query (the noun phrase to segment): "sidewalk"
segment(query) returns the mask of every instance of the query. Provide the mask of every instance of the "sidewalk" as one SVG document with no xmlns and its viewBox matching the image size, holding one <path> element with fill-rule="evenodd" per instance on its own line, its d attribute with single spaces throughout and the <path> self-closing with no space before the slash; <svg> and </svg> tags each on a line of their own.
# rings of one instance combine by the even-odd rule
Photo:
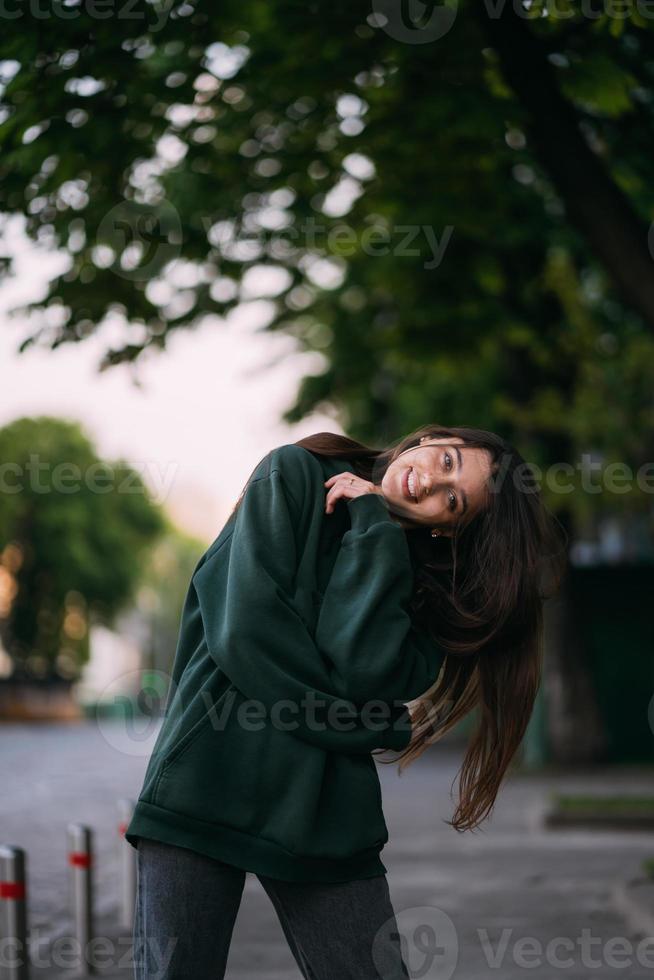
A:
<svg viewBox="0 0 654 980">
<path fill-rule="evenodd" d="M 387 862 L 395 909 L 408 934 L 421 919 L 420 906 L 436 906 L 445 917 L 441 929 L 452 939 L 446 958 L 456 971 L 432 974 L 481 980 L 493 975 L 509 980 L 528 975 L 543 980 L 563 975 L 574 980 L 624 976 L 637 980 L 652 976 L 654 965 L 654 938 L 639 946 L 640 935 L 632 932 L 615 908 L 615 884 L 640 875 L 642 859 L 654 855 L 654 839 L 650 833 L 543 829 L 542 820 L 552 791 L 583 793 L 651 793 L 654 769 L 600 769 L 596 771 L 532 773 L 512 776 L 501 792 L 493 815 L 477 832 L 459 834 L 441 821 L 452 816 L 449 793 L 460 759 L 449 750 L 439 755 L 437 746 L 427 761 L 423 755 L 412 771 L 386 780 L 386 812 L 392 843 Z M 411 966 L 425 961 L 415 950 Z"/>
<path fill-rule="evenodd" d="M 640 874 L 641 861 L 654 855 L 654 839 L 650 833 L 542 829 L 542 815 L 552 791 L 587 793 L 651 792 L 653 769 L 512 775 L 501 793 L 493 815 L 477 832 L 459 834 L 443 822 L 453 814 L 449 791 L 462 757 L 461 749 L 438 744 L 399 777 L 395 767 L 379 766 L 390 841 L 382 854 L 412 976 L 438 980 L 519 980 L 527 974 L 537 980 L 598 980 L 628 976 L 630 980 L 651 979 L 654 962 L 654 939 L 647 947 L 622 918 L 615 904 L 616 885 Z M 48 725 L 37 730 L 13 728 L 0 766 L 0 780 L 16 789 L 0 803 L 3 841 L 27 847 L 30 888 L 30 923 L 54 938 L 69 932 L 64 834 L 68 819 L 84 820 L 97 830 L 99 909 L 96 932 L 114 943 L 113 966 L 98 973 L 108 980 L 132 978 L 129 936 L 116 927 L 115 800 L 138 793 L 146 760 L 121 754 L 90 724 L 81 733 Z M 248 875 L 231 947 L 227 975 L 232 980 L 300 980 L 271 903 L 254 875 Z M 53 966 L 32 971 L 33 980 L 70 980 L 73 972 Z M 11 752 L 12 737 L 20 747 L 17 756 Z"/>
</svg>

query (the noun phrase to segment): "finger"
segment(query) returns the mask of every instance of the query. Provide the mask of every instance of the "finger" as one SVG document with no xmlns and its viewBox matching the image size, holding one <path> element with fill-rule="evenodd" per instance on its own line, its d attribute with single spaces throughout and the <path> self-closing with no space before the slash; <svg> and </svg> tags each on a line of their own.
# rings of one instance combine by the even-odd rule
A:
<svg viewBox="0 0 654 980">
<path fill-rule="evenodd" d="M 355 475 L 347 471 L 342 473 L 336 474 L 324 481 L 324 486 L 328 486 L 334 484 L 334 482 L 338 481 L 345 478 L 351 478 Z"/>
<path fill-rule="evenodd" d="M 325 509 L 327 513 L 331 513 L 335 504 L 335 503 L 338 498 L 335 494 L 335 488 L 333 487 L 326 493 L 325 504 Z"/>
<path fill-rule="evenodd" d="M 342 485 L 337 484 L 328 491 L 326 498 L 326 509 L 327 513 L 331 513 L 333 510 L 336 502 L 340 499 L 346 497 L 347 493 L 347 487 Z"/>
</svg>

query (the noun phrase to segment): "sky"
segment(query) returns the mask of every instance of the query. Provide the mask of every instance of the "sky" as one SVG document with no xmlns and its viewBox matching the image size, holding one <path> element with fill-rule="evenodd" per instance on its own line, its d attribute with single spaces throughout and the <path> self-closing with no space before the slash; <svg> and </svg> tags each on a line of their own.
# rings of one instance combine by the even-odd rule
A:
<svg viewBox="0 0 654 980">
<path fill-rule="evenodd" d="M 135 385 L 130 367 L 120 365 L 100 374 L 96 369 L 106 348 L 115 340 L 111 326 L 79 344 L 65 344 L 56 350 L 32 347 L 18 355 L 17 348 L 28 332 L 27 317 L 8 313 L 16 304 L 41 298 L 48 279 L 62 267 L 60 256 L 36 254 L 15 227 L 12 250 L 16 256 L 16 276 L 0 287 L 0 426 L 22 416 L 45 414 L 80 421 L 102 458 L 124 457 L 140 472 L 156 500 L 162 504 L 180 527 L 210 542 L 216 536 L 253 467 L 269 449 L 320 430 L 343 432 L 335 418 L 316 413 L 293 427 L 279 421 L 284 410 L 292 404 L 301 376 L 321 369 L 313 354 L 298 351 L 295 340 L 282 334 L 261 332 L 266 304 L 254 302 L 245 305 L 224 321 L 214 317 L 196 329 L 178 332 L 164 352 L 148 355 L 139 369 L 139 385 Z"/>
</svg>

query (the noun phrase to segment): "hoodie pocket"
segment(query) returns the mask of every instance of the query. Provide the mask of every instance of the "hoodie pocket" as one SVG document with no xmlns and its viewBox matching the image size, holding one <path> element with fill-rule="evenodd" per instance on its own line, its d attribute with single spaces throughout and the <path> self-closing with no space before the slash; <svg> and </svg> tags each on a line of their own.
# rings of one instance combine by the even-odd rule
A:
<svg viewBox="0 0 654 980">
<path fill-rule="evenodd" d="M 167 774 L 170 768 L 182 760 L 190 750 L 208 729 L 212 728 L 218 732 L 224 724 L 224 712 L 229 710 L 237 696 L 236 689 L 227 682 L 227 688 L 223 687 L 227 679 L 223 678 L 220 683 L 223 688 L 220 694 L 213 698 L 209 706 L 205 702 L 200 705 L 196 703 L 193 708 L 193 713 L 200 711 L 199 715 L 163 755 L 159 764 L 152 802 L 160 804 L 160 789 L 162 780 Z"/>
<path fill-rule="evenodd" d="M 181 757 L 190 747 L 193 743 L 202 733 L 204 729 L 212 720 L 211 711 L 207 711 L 178 741 L 164 758 L 162 764 L 162 770 L 166 768 Z"/>
</svg>

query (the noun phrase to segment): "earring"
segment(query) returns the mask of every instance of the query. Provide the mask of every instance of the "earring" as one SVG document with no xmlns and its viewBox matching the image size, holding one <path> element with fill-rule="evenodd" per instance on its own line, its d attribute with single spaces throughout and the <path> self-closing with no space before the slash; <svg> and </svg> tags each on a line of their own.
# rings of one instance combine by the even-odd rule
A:
<svg viewBox="0 0 654 980">
<path fill-rule="evenodd" d="M 441 535 L 441 531 L 437 529 L 432 529 L 431 532 L 431 536 L 435 538 Z"/>
</svg>

